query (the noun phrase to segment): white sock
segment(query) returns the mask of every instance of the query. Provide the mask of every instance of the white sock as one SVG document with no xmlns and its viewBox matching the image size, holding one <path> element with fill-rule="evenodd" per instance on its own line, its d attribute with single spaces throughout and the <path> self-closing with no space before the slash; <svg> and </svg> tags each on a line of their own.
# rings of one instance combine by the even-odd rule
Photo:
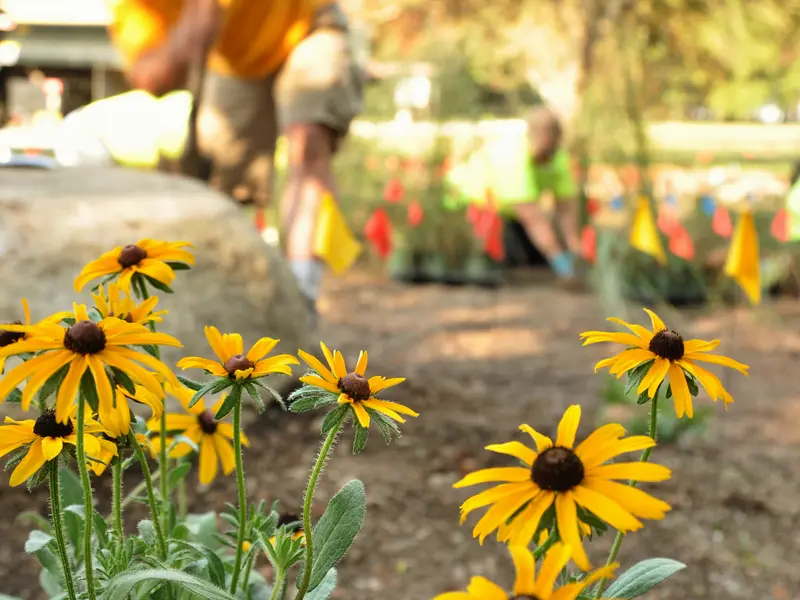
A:
<svg viewBox="0 0 800 600">
<path fill-rule="evenodd" d="M 298 286 L 303 294 L 315 302 L 318 298 L 324 271 L 324 266 L 323 262 L 317 259 L 312 258 L 310 259 L 295 259 L 289 261 L 290 267 L 296 279 Z"/>
</svg>

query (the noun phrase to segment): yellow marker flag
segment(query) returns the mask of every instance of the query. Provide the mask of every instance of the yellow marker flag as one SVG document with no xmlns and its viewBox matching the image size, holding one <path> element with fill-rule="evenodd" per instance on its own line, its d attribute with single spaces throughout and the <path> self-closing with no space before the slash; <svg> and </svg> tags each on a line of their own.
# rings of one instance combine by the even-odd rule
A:
<svg viewBox="0 0 800 600">
<path fill-rule="evenodd" d="M 335 274 L 340 275 L 349 269 L 358 257 L 361 251 L 361 244 L 356 240 L 346 222 L 331 194 L 326 193 L 322 199 L 317 221 L 314 244 L 314 254 L 324 261 Z"/>
<path fill-rule="evenodd" d="M 758 236 L 751 211 L 747 210 L 740 215 L 731 243 L 724 269 L 725 274 L 734 279 L 746 294 L 752 305 L 760 305 L 762 294 Z"/>
<path fill-rule="evenodd" d="M 662 264 L 667 264 L 667 259 L 666 254 L 662 244 L 655 219 L 651 210 L 648 199 L 643 197 L 639 201 L 634 217 L 630 233 L 630 244 L 638 250 L 651 256 Z"/>
</svg>

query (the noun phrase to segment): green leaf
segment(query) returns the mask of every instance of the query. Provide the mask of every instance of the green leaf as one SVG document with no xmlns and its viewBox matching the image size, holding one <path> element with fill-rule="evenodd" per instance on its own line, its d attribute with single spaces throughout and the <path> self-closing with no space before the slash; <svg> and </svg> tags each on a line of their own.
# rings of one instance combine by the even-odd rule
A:
<svg viewBox="0 0 800 600">
<path fill-rule="evenodd" d="M 363 450 L 367 443 L 369 430 L 357 424 L 355 428 L 355 432 L 353 444 L 353 454 L 358 454 Z"/>
<path fill-rule="evenodd" d="M 247 381 L 244 386 L 248 393 L 255 403 L 260 415 L 265 411 L 265 406 L 260 394 L 253 383 L 254 382 Z"/>
<path fill-rule="evenodd" d="M 691 396 L 696 397 L 699 393 L 698 384 L 694 376 L 685 372 L 687 385 L 688 385 Z"/>
<path fill-rule="evenodd" d="M 290 412 L 300 413 L 318 409 L 322 407 L 336 403 L 337 397 L 332 393 L 312 387 L 304 387 L 290 395 L 288 400 Z"/>
<path fill-rule="evenodd" d="M 226 378 L 217 378 L 207 383 L 195 392 L 190 401 L 188 408 L 192 408 L 196 403 L 206 395 L 210 393 L 215 393 L 230 386 L 233 382 Z M 220 389 L 217 389 L 223 384 L 221 382 L 227 384 Z"/>
<path fill-rule="evenodd" d="M 202 382 L 200 382 L 180 376 L 177 376 L 177 379 L 184 385 L 188 388 L 197 391 L 201 389 L 204 385 Z"/>
<path fill-rule="evenodd" d="M 643 405 L 650 401 L 651 399 L 648 393 L 648 390 L 644 390 L 638 397 L 637 400 L 637 404 L 639 405 Z"/>
<path fill-rule="evenodd" d="M 185 263 L 181 262 L 171 261 L 167 261 L 166 264 L 176 271 L 187 270 L 191 269 L 191 266 Z"/>
<path fill-rule="evenodd" d="M 5 594 L 0 593 L 0 600 L 22 600 L 20 597 L 16 596 L 12 596 Z"/>
<path fill-rule="evenodd" d="M 233 409 L 235 405 L 241 401 L 241 397 L 243 386 L 237 383 L 232 386 L 231 391 L 224 401 L 222 405 L 217 412 L 214 418 L 218 421 L 227 416 Z"/>
<path fill-rule="evenodd" d="M 191 468 L 191 463 L 185 462 L 178 465 L 169 472 L 168 479 L 168 485 L 170 489 L 173 489 L 178 482 L 184 478 Z"/>
<path fill-rule="evenodd" d="M 98 411 L 99 399 L 97 393 L 94 379 L 91 371 L 87 369 L 81 377 L 80 386 L 80 393 L 89 405 L 94 413 Z"/>
<path fill-rule="evenodd" d="M 5 402 L 10 403 L 21 403 L 22 397 L 22 392 L 17 388 L 13 388 L 6 397 Z"/>
<path fill-rule="evenodd" d="M 49 533 L 52 531 L 52 525 L 50 521 L 38 513 L 33 511 L 25 511 L 17 515 L 16 520 L 23 523 L 28 522 L 36 526 Z"/>
<path fill-rule="evenodd" d="M 150 285 L 154 288 L 165 293 L 172 294 L 173 290 L 167 285 L 147 275 L 140 273 L 138 274 L 142 275 L 149 285 Z"/>
<path fill-rule="evenodd" d="M 217 546 L 214 542 L 214 535 L 217 531 L 217 514 L 212 511 L 200 514 L 189 514 L 184 523 L 192 540 L 205 546 L 214 548 Z"/>
<path fill-rule="evenodd" d="M 623 600 L 629 600 L 640 597 L 669 577 L 687 566 L 682 563 L 668 558 L 653 558 L 644 560 L 636 564 L 616 579 L 609 587 L 604 594 L 605 597 Z"/>
<path fill-rule="evenodd" d="M 68 512 L 67 508 L 77 505 L 83 507 L 83 492 L 79 476 L 67 467 L 59 467 L 59 481 L 61 489 L 62 504 L 65 508 L 64 520 L 66 525 L 68 536 L 71 543 L 75 548 L 82 548 L 81 542 L 83 525 L 82 524 L 82 517 L 78 517 L 73 513 Z"/>
<path fill-rule="evenodd" d="M 650 360 L 637 367 L 628 373 L 626 386 L 623 394 L 626 396 L 640 383 L 643 376 L 648 372 L 649 368 L 653 363 L 654 361 Z"/>
<path fill-rule="evenodd" d="M 204 557 L 206 561 L 210 580 L 215 585 L 222 588 L 225 584 L 225 570 L 223 562 L 214 550 L 202 544 L 186 542 L 179 542 L 179 545 L 190 549 Z"/>
<path fill-rule="evenodd" d="M 154 547 L 157 542 L 157 538 L 154 525 L 151 520 L 143 519 L 137 524 L 137 528 L 143 541 L 150 547 Z"/>
<path fill-rule="evenodd" d="M 332 429 L 340 425 L 344 419 L 348 416 L 350 410 L 350 406 L 346 404 L 343 404 L 328 413 L 322 423 L 321 430 L 323 434 L 327 434 Z"/>
<path fill-rule="evenodd" d="M 321 583 L 329 571 L 345 554 L 352 544 L 363 523 L 366 510 L 366 495 L 363 483 L 358 480 L 352 480 L 346 484 L 329 502 L 324 514 L 313 529 L 314 551 L 314 558 L 308 590 L 312 591 Z M 302 579 L 298 576 L 298 583 Z"/>
<path fill-rule="evenodd" d="M 58 390 L 69 369 L 69 364 L 64 366 L 54 373 L 45 383 L 39 391 L 37 395 L 37 403 L 41 406 Z"/>
<path fill-rule="evenodd" d="M 25 543 L 24 549 L 27 554 L 33 554 L 47 547 L 50 542 L 54 540 L 52 536 L 42 531 L 34 530 L 29 533 L 27 541 Z"/>
<path fill-rule="evenodd" d="M 400 430 L 395 421 L 384 415 L 372 409 L 367 408 L 367 411 L 373 421 L 377 426 L 386 444 L 389 445 L 394 437 L 400 436 Z"/>
<path fill-rule="evenodd" d="M 257 380 L 253 382 L 260 387 L 268 392 L 272 397 L 281 407 L 284 411 L 287 410 L 286 404 L 281 394 L 271 387 L 260 383 Z"/>
<path fill-rule="evenodd" d="M 306 600 L 327 600 L 331 595 L 335 589 L 337 584 L 337 572 L 335 568 L 331 568 L 325 575 L 319 585 L 306 595 Z"/>
<path fill-rule="evenodd" d="M 135 393 L 135 385 L 133 381 L 128 374 L 121 370 L 115 367 L 111 367 L 112 374 L 115 382 L 127 391 L 129 394 L 134 395 Z"/>
<path fill-rule="evenodd" d="M 182 589 L 190 593 L 190 598 L 204 600 L 234 600 L 233 596 L 226 591 L 197 577 L 176 569 L 145 569 L 145 570 L 123 573 L 115 577 L 108 582 L 102 600 L 126 600 L 133 591 L 136 586 L 142 583 L 155 581 L 176 584 Z"/>
</svg>

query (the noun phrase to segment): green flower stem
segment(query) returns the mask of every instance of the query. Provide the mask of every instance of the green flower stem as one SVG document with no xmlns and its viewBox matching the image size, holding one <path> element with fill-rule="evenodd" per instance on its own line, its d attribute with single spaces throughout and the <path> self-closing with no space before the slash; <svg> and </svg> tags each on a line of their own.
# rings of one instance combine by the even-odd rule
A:
<svg viewBox="0 0 800 600">
<path fill-rule="evenodd" d="M 235 595 L 240 575 L 247 521 L 247 509 L 241 438 L 241 398 L 233 407 L 233 436 L 238 498 L 239 516 L 236 552 L 229 591 L 233 595 Z"/>
<path fill-rule="evenodd" d="M 125 496 L 121 503 L 121 507 L 123 510 L 136 498 L 146 489 L 146 483 L 142 481 L 134 487 L 134 488 L 129 494 Z M 157 470 L 151 474 L 151 480 L 154 481 L 158 480 L 160 477 L 160 471 Z M 106 521 L 111 521 L 113 516 Z"/>
<path fill-rule="evenodd" d="M 312 501 L 317 482 L 329 453 L 345 420 L 341 419 L 337 425 L 330 430 L 323 444 L 311 473 L 305 496 L 303 510 L 303 528 L 306 544 L 306 557 L 303 572 L 303 578 L 295 600 L 304 600 L 310 581 L 313 563 L 313 545 L 311 519 Z"/>
<path fill-rule="evenodd" d="M 77 600 L 71 567 L 66 544 L 64 530 L 64 522 L 61 509 L 61 497 L 59 479 L 59 474 L 58 457 L 55 457 L 50 463 L 50 475 L 49 486 L 51 506 L 52 523 L 59 555 L 61 561 L 66 589 L 69 600 Z"/>
<path fill-rule="evenodd" d="M 93 510 L 93 496 L 84 445 L 85 425 L 85 411 L 86 401 L 81 393 L 78 397 L 76 444 L 78 469 L 84 498 L 84 525 L 83 554 L 87 592 L 89 600 L 96 600 L 94 581 L 92 541 Z"/>
<path fill-rule="evenodd" d="M 112 467 L 113 471 L 112 506 L 113 522 L 113 526 L 117 539 L 117 552 L 121 550 L 123 542 L 122 494 L 122 457 L 118 456 L 113 461 Z"/>
<path fill-rule="evenodd" d="M 249 586 L 249 582 L 251 574 L 255 561 L 257 557 L 257 551 L 254 549 L 249 555 L 245 567 L 245 573 L 242 584 L 242 589 L 246 595 Z"/>
<path fill-rule="evenodd" d="M 535 561 L 542 557 L 558 540 L 558 535 L 554 532 L 550 532 L 548 537 L 543 544 L 536 547 L 532 553 Z"/>
<path fill-rule="evenodd" d="M 181 519 L 185 519 L 188 513 L 188 503 L 185 479 L 181 478 L 177 483 L 178 505 L 178 514 Z"/>
<path fill-rule="evenodd" d="M 657 440 L 658 401 L 661 393 L 661 389 L 659 389 L 654 396 L 651 402 L 650 422 L 648 435 L 655 441 Z M 606 565 L 609 566 L 615 562 L 625 535 L 622 531 L 618 531 L 613 543 Z M 600 600 L 607 584 L 607 577 L 600 580 L 595 596 L 595 600 Z M 640 462 L 647 462 L 652 452 L 653 446 L 644 450 L 640 458 Z M 637 483 L 631 480 L 628 484 L 632 487 L 636 487 Z"/>
<path fill-rule="evenodd" d="M 276 572 L 274 585 L 270 596 L 270 600 L 277 600 L 282 597 L 282 591 L 285 587 L 285 575 L 282 569 L 277 569 Z"/>
<path fill-rule="evenodd" d="M 166 420 L 166 404 L 160 418 L 159 434 L 160 446 L 158 457 L 159 471 L 164 474 L 168 473 L 167 437 Z M 162 526 L 165 531 L 168 527 L 169 509 L 170 500 L 168 486 L 168 477 L 164 476 L 159 480 L 161 504 L 160 517 L 162 520 Z M 137 278 L 141 297 L 143 301 L 150 297 L 146 284 L 143 278 Z M 156 359 L 161 361 L 160 349 L 157 345 L 153 345 L 153 351 Z M 151 321 L 147 324 L 154 334 L 156 330 L 155 322 Z M 159 513 L 154 513 L 153 516 L 154 521 L 159 518 Z"/>
<path fill-rule="evenodd" d="M 151 513 L 158 546 L 162 560 L 166 560 L 167 556 L 167 547 L 162 528 L 158 518 L 158 505 L 155 497 L 150 469 L 142 448 L 133 431 L 129 432 L 129 439 L 140 464 L 143 475 L 149 505 Z"/>
</svg>

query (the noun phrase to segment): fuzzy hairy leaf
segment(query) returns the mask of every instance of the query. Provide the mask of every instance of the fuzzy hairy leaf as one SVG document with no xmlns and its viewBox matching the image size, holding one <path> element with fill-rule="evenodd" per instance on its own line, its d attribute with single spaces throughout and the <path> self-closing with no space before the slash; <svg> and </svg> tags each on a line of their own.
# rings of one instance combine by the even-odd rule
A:
<svg viewBox="0 0 800 600">
<path fill-rule="evenodd" d="M 687 566 L 682 563 L 668 558 L 651 558 L 639 562 L 617 578 L 604 593 L 604 597 L 625 600 L 630 600 L 640 597 L 660 583 Z"/>
<path fill-rule="evenodd" d="M 358 480 L 352 480 L 343 486 L 341 490 L 330 500 L 324 514 L 313 529 L 314 551 L 314 560 L 308 590 L 312 591 L 320 585 L 328 573 L 345 554 L 352 544 L 363 523 L 366 511 L 366 495 L 363 483 Z M 298 583 L 303 579 L 298 576 Z"/>
<path fill-rule="evenodd" d="M 191 598 L 206 600 L 234 600 L 233 596 L 226 591 L 206 581 L 177 569 L 146 569 L 140 571 L 126 572 L 115 577 L 108 582 L 103 596 L 103 600 L 126 600 L 136 587 L 140 584 L 154 581 L 175 584 L 191 594 Z"/>
</svg>

